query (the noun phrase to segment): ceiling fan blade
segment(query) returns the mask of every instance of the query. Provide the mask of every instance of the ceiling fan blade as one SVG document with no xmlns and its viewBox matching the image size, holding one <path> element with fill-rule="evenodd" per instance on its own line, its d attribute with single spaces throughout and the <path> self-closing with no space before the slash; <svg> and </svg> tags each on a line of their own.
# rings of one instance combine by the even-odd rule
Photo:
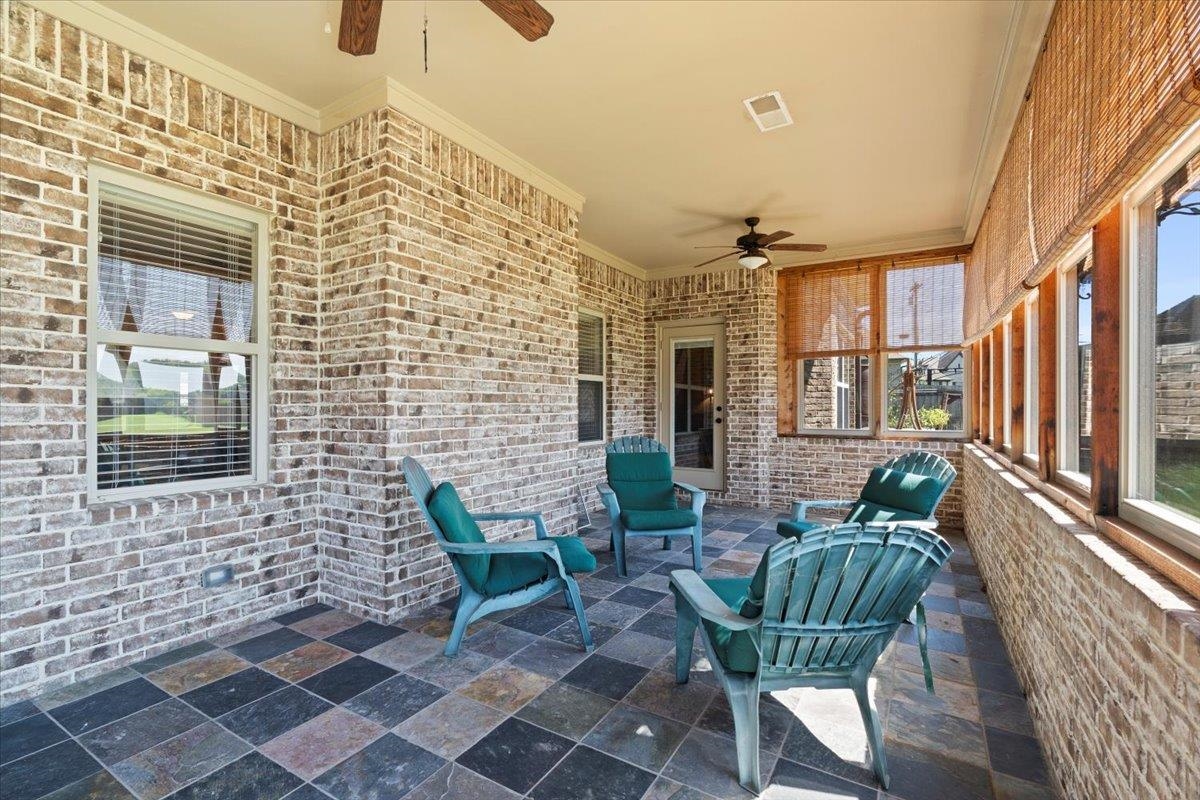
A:
<svg viewBox="0 0 1200 800">
<path fill-rule="evenodd" d="M 342 51 L 355 56 L 367 55 L 375 53 L 382 10 L 382 0 L 342 0 L 340 24 L 338 38 L 338 47 Z"/>
<path fill-rule="evenodd" d="M 721 260 L 742 252 L 738 249 L 701 263 L 694 265 L 693 268 L 698 268 Z"/>
<path fill-rule="evenodd" d="M 734 248 L 729 245 L 715 245 L 711 246 L 694 246 L 694 249 L 727 249 L 725 250 L 734 249 L 741 249 L 739 248 Z"/>
<path fill-rule="evenodd" d="M 553 16 L 534 0 L 480 0 L 492 11 L 527 40 L 533 42 L 545 36 L 549 33 L 554 21 Z"/>
<path fill-rule="evenodd" d="M 774 244 L 770 245 L 765 248 L 774 251 L 791 251 L 814 252 L 822 252 L 827 249 L 827 245 L 823 244 L 805 244 L 800 243 L 796 244 Z"/>
<path fill-rule="evenodd" d="M 787 231 L 781 230 L 768 235 L 759 234 L 758 242 L 759 248 L 792 236 L 795 234 Z"/>
</svg>

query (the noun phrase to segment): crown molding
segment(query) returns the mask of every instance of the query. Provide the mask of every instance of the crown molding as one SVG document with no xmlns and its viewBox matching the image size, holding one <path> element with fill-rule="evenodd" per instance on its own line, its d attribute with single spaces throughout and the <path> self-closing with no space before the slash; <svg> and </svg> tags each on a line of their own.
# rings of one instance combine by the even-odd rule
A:
<svg viewBox="0 0 1200 800">
<path fill-rule="evenodd" d="M 824 252 L 806 254 L 796 257 L 789 257 L 773 263 L 769 269 L 778 269 L 859 258 L 871 258 L 905 252 L 963 245 L 969 242 L 961 228 L 948 228 L 919 233 L 911 236 L 871 240 L 832 247 Z M 687 265 L 648 270 L 649 278 L 654 280 L 738 269 L 736 261 L 726 265 L 713 265 L 698 269 Z"/>
<path fill-rule="evenodd" d="M 320 109 L 309 106 L 233 68 L 92 0 L 24 0 L 32 7 L 180 73 L 247 102 L 265 111 L 316 133 L 323 134 L 363 114 L 389 106 L 468 149 L 508 172 L 565 203 L 576 211 L 582 211 L 584 196 L 463 121 L 388 76 L 382 76 Z"/>
<path fill-rule="evenodd" d="M 973 239 L 988 202 L 1021 107 L 1055 6 L 1054 0 L 1030 0 L 1014 3 L 1000 65 L 993 88 L 985 130 L 972 177 L 962 230 L 969 239 Z"/>
<path fill-rule="evenodd" d="M 317 110 L 231 67 L 162 34 L 93 0 L 24 0 L 31 6 L 65 22 L 249 103 L 281 118 L 312 131 L 320 132 L 320 118 Z"/>
<path fill-rule="evenodd" d="M 632 263 L 583 239 L 578 239 L 578 249 L 581 254 L 619 270 L 642 280 L 648 280 L 650 276 L 647 270 Z"/>
</svg>

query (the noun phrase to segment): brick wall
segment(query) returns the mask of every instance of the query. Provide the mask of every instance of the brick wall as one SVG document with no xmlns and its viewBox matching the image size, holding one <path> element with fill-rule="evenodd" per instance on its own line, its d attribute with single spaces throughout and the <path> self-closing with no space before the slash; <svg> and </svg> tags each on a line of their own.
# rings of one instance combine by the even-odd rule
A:
<svg viewBox="0 0 1200 800">
<path fill-rule="evenodd" d="M 255 618 L 274 614 L 315 591 L 319 453 L 317 401 L 317 141 L 306 131 L 20 4 L 11 5 L 1 62 L 0 149 L 3 153 L 0 222 L 3 279 L 0 288 L 0 382 L 3 500 L 0 506 L 1 667 L 5 698 L 64 684 Z M 86 165 L 97 159 L 255 206 L 273 215 L 270 236 L 270 484 L 253 490 L 197 493 L 151 502 L 85 504 Z M 234 564 L 237 579 L 223 588 L 200 590 L 198 569 L 221 561 Z"/>
<path fill-rule="evenodd" d="M 1200 626 L 1197 604 L 1144 564 L 1121 551 L 973 446 L 966 446 L 963 457 L 966 533 L 1011 657 L 1028 698 L 1037 733 L 1063 797 L 1096 800 L 1175 800 L 1200 796 Z"/>
</svg>

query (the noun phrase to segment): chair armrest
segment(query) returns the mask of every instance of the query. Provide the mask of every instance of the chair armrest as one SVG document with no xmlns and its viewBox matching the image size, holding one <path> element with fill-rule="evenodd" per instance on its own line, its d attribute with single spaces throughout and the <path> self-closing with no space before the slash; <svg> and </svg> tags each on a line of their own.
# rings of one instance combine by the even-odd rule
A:
<svg viewBox="0 0 1200 800">
<path fill-rule="evenodd" d="M 605 508 L 611 519 L 614 523 L 619 519 L 620 513 L 619 503 L 616 494 L 607 483 L 598 483 L 596 487 Z"/>
<path fill-rule="evenodd" d="M 691 484 L 675 481 L 673 487 L 688 492 L 691 496 L 691 510 L 700 517 L 707 498 L 707 492 Z"/>
<path fill-rule="evenodd" d="M 702 618 L 713 622 L 731 630 L 743 630 L 758 626 L 760 622 L 759 618 L 746 618 L 730 609 L 703 581 L 695 570 L 677 570 L 670 573 L 670 586 L 679 598 L 683 600 Z"/>
<path fill-rule="evenodd" d="M 559 553 L 557 543 L 551 540 L 513 540 L 501 542 L 459 543 L 445 542 L 439 544 L 445 552 L 457 555 L 491 555 L 521 553 L 539 553 L 551 559 L 557 567 L 560 577 L 566 578 L 567 574 Z"/>
<path fill-rule="evenodd" d="M 793 501 L 792 506 L 791 521 L 804 521 L 808 510 L 814 508 L 824 508 L 833 509 L 846 507 L 847 508 L 857 502 L 857 498 L 845 500 L 825 500 Z"/>
<path fill-rule="evenodd" d="M 537 539 L 541 540 L 547 538 L 548 534 L 542 514 L 536 512 L 490 512 L 492 513 L 472 514 L 473 519 L 477 521 L 534 521 Z"/>
</svg>

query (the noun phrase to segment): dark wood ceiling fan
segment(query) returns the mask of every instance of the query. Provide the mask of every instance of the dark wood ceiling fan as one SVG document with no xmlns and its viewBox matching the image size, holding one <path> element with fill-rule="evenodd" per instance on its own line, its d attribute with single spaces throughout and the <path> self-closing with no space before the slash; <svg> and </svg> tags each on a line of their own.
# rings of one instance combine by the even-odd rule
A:
<svg viewBox="0 0 1200 800">
<path fill-rule="evenodd" d="M 788 244 L 779 244 L 781 240 L 792 237 L 793 233 L 784 230 L 780 230 L 770 234 L 756 232 L 755 228 L 760 222 L 759 217 L 749 217 L 744 220 L 750 231 L 737 238 L 735 245 L 699 246 L 695 249 L 709 249 L 720 248 L 729 250 L 729 252 L 693 266 L 697 268 L 737 255 L 742 263 L 752 270 L 772 263 L 766 251 L 824 252 L 828 247 L 824 244 L 794 243 Z"/>
<path fill-rule="evenodd" d="M 355 56 L 369 55 L 375 52 L 384 0 L 342 0 L 338 44 L 339 50 Z M 534 0 L 481 0 L 481 2 L 527 40 L 533 42 L 547 35 L 554 21 L 553 16 Z"/>
</svg>

